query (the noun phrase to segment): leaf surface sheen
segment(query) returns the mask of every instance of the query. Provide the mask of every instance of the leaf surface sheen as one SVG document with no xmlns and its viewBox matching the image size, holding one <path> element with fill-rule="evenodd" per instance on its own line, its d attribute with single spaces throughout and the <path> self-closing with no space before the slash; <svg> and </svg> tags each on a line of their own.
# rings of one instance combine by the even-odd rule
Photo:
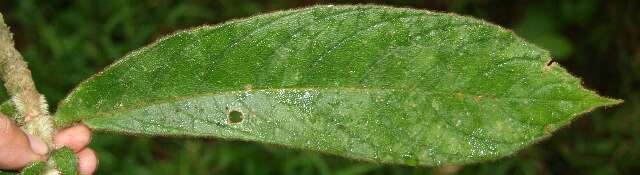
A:
<svg viewBox="0 0 640 175">
<path fill-rule="evenodd" d="M 374 6 L 316 6 L 308 8 L 271 13 L 214 26 L 207 26 L 176 33 L 128 55 L 78 86 L 61 104 L 56 114 L 56 123 L 60 128 L 80 121 L 97 130 L 149 135 L 198 136 L 261 142 L 317 151 L 368 161 L 414 165 L 460 164 L 504 157 L 547 136 L 555 129 L 567 124 L 578 115 L 598 107 L 620 103 L 616 100 L 608 99 L 582 88 L 579 80 L 554 63 L 546 51 L 526 42 L 505 29 L 468 17 L 419 10 Z"/>
</svg>

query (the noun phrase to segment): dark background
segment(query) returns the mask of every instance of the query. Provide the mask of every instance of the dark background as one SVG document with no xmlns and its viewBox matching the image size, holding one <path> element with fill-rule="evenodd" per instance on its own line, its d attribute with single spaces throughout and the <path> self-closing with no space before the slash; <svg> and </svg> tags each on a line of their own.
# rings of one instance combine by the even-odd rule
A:
<svg viewBox="0 0 640 175">
<path fill-rule="evenodd" d="M 197 1 L 174 1 L 152 0 L 48 1 L 20 0 L 0 2 L 0 12 L 6 15 L 7 22 L 12 28 L 18 48 L 30 64 L 38 89 L 47 96 L 52 107 L 77 84 L 127 53 L 175 31 L 205 24 L 216 24 L 227 20 L 280 10 L 317 4 L 343 4 L 372 3 L 450 12 L 476 17 L 511 29 L 524 38 L 551 51 L 554 59 L 576 76 L 582 78 L 585 86 L 607 96 L 626 100 L 623 105 L 597 110 L 581 117 L 568 126 L 556 132 L 551 138 L 527 148 L 512 156 L 495 161 L 464 166 L 459 174 L 640 174 L 640 29 L 640 1 L 552 0 L 534 1 L 446 0 L 424 1 L 296 1 L 274 0 L 251 1 L 241 0 Z M 101 163 L 97 174 L 352 174 L 424 174 L 435 173 L 433 168 L 384 165 L 360 162 L 312 152 L 282 148 L 277 146 L 242 142 L 218 141 L 214 139 L 154 138 L 109 135 L 97 133 L 91 145 L 98 153 Z"/>
</svg>

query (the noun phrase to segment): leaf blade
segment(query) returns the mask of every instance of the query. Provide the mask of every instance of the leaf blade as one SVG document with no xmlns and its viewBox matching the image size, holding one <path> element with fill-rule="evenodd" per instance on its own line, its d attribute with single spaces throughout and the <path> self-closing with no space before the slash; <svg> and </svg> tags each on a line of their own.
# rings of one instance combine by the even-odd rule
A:
<svg viewBox="0 0 640 175">
<path fill-rule="evenodd" d="M 23 169 L 22 172 L 19 173 L 22 175 L 40 175 L 45 174 L 48 170 L 48 164 L 42 161 L 37 161 L 39 162 L 35 162 L 28 166 Z"/>
<path fill-rule="evenodd" d="M 64 175 L 73 175 L 78 174 L 78 161 L 74 151 L 67 147 L 63 147 L 63 148 L 58 149 L 51 152 L 50 159 L 52 160 L 56 167 L 56 169 Z"/>
<path fill-rule="evenodd" d="M 551 58 L 546 51 L 527 43 L 504 29 L 470 18 L 424 11 L 374 6 L 317 6 L 311 8 L 273 13 L 211 27 L 205 27 L 178 33 L 128 55 L 104 71 L 78 86 L 59 107 L 56 122 L 61 127 L 80 120 L 94 129 L 140 134 L 209 136 L 256 141 L 327 152 L 353 158 L 382 162 L 421 165 L 466 163 L 503 157 L 549 135 L 554 129 L 570 122 L 574 117 L 595 107 L 616 104 L 620 101 L 604 98 L 582 88 L 579 81 L 557 65 L 547 65 Z M 234 110 L 242 113 L 242 122 L 232 122 L 227 118 Z"/>
</svg>

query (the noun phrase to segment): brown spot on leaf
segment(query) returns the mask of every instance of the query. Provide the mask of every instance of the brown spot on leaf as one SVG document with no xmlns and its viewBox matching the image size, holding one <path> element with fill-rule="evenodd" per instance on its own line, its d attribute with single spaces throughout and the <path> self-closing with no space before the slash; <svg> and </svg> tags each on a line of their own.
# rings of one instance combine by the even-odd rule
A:
<svg viewBox="0 0 640 175">
<path fill-rule="evenodd" d="M 558 128 L 555 125 L 551 124 L 547 124 L 546 126 L 545 124 L 543 131 L 544 135 L 549 136 L 547 135 L 551 135 L 551 133 L 552 133 Z"/>
<path fill-rule="evenodd" d="M 483 96 L 478 95 L 480 96 L 474 96 L 474 98 L 473 98 L 476 103 L 479 103 L 482 97 Z"/>
<path fill-rule="evenodd" d="M 550 60 L 545 64 L 544 69 L 544 70 L 548 70 L 552 68 L 553 66 L 557 66 L 557 62 L 553 60 Z"/>
<path fill-rule="evenodd" d="M 455 93 L 455 97 L 459 100 L 464 100 L 464 94 L 460 92 L 456 92 L 458 93 Z"/>
</svg>

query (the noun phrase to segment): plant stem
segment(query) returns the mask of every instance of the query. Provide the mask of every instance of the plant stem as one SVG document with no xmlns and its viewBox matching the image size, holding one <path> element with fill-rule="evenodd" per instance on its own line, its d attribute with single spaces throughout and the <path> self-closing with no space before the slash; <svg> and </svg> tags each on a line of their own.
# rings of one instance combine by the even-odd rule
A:
<svg viewBox="0 0 640 175">
<path fill-rule="evenodd" d="M 23 130 L 29 134 L 39 137 L 52 149 L 52 139 L 53 127 L 50 114 L 49 116 L 46 102 L 44 98 L 37 90 L 31 76 L 31 73 L 21 55 L 14 47 L 13 38 L 8 26 L 5 23 L 2 14 L 0 14 L 0 74 L 6 88 L 18 110 L 17 115 L 22 115 L 19 117 L 25 121 L 18 121 L 18 123 L 24 122 Z"/>
</svg>

